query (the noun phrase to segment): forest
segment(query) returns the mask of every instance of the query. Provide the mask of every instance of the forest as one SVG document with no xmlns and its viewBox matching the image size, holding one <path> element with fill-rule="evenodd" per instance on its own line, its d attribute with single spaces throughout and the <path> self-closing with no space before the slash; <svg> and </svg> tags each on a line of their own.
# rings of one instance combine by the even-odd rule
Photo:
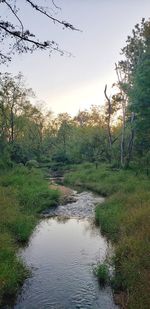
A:
<svg viewBox="0 0 150 309">
<path fill-rule="evenodd" d="M 27 241 L 38 220 L 38 214 L 49 206 L 59 204 L 60 192 L 48 188 L 47 182 L 43 177 L 43 173 L 62 173 L 66 184 L 83 186 L 107 198 L 102 206 L 97 206 L 95 215 L 97 224 L 101 226 L 101 230 L 113 242 L 115 249 L 114 263 L 116 271 L 115 276 L 112 281 L 112 289 L 122 295 L 122 308 L 135 308 L 148 309 L 150 305 L 149 300 L 149 264 L 148 257 L 150 246 L 149 242 L 150 232 L 149 228 L 150 184 L 150 21 L 142 19 L 141 23 L 137 24 L 132 31 L 132 35 L 128 36 L 124 47 L 121 51 L 121 59 L 115 64 L 116 80 L 110 89 L 107 85 L 107 80 L 104 89 L 105 102 L 101 105 L 92 105 L 89 110 L 80 110 L 76 116 L 71 116 L 67 113 L 61 113 L 55 116 L 51 110 L 45 110 L 44 106 L 33 103 L 34 96 L 34 90 L 27 88 L 22 72 L 15 76 L 9 73 L 0 73 L 0 214 L 0 301 L 3 305 L 3 300 L 6 295 L 13 295 L 29 272 L 16 255 L 19 244 Z M 13 268 L 13 274 L 9 271 Z"/>
<path fill-rule="evenodd" d="M 149 136 L 150 132 L 149 113 L 149 93 L 150 89 L 149 80 L 149 74 L 150 48 L 149 44 L 150 27 L 149 22 L 143 19 L 140 25 L 136 25 L 133 31 L 133 35 L 127 39 L 126 45 L 122 50 L 122 59 L 115 66 L 117 81 L 113 84 L 112 89 L 107 89 L 107 84 L 104 90 L 106 101 L 102 106 L 91 106 L 90 110 L 79 111 L 77 115 L 73 117 L 66 113 L 59 114 L 54 118 L 52 111 L 42 112 L 42 107 L 31 104 L 34 93 L 32 89 L 27 89 L 23 81 L 23 77 L 20 72 L 16 77 L 8 73 L 1 74 L 0 78 L 1 112 L 0 116 L 1 160 L 1 168 L 6 165 L 25 163 L 30 160 L 36 160 L 40 162 L 59 162 L 72 164 L 86 162 L 107 162 L 118 168 L 127 168 L 134 166 L 143 170 L 149 175 Z"/>
</svg>

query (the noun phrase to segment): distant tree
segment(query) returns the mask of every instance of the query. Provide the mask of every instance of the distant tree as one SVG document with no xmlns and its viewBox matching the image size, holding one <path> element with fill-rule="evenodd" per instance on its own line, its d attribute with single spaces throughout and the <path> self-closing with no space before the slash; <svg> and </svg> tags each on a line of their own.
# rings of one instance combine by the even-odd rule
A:
<svg viewBox="0 0 150 309">
<path fill-rule="evenodd" d="M 9 142 L 13 143 L 15 138 L 15 126 L 16 116 L 20 113 L 27 103 L 28 99 L 28 96 L 34 95 L 31 89 L 27 89 L 24 87 L 22 74 L 21 76 L 20 72 L 17 76 L 13 77 L 8 73 L 4 73 L 6 74 L 0 74 L 0 103 L 1 125 L 1 136 L 5 137 Z"/>
<path fill-rule="evenodd" d="M 81 111 L 79 110 L 78 114 L 76 114 L 78 115 L 74 117 L 74 120 L 77 124 L 78 125 L 81 127 L 87 126 L 89 122 L 90 116 L 88 111 L 87 110 Z"/>
<path fill-rule="evenodd" d="M 0 150 L 1 154 L 5 152 L 6 148 L 9 149 L 9 153 L 12 159 L 17 162 L 25 162 L 30 159 L 39 158 L 41 154 L 42 150 L 43 141 L 44 121 L 44 116 L 38 108 L 34 106 L 30 103 L 30 99 L 33 95 L 32 89 L 27 89 L 24 84 L 22 75 L 20 74 L 14 77 L 8 73 L 0 74 Z"/>
</svg>

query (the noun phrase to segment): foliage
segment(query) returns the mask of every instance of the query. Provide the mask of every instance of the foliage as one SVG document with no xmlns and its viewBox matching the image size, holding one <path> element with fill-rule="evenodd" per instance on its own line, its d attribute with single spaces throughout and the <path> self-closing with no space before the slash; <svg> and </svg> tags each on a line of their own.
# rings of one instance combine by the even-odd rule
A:
<svg viewBox="0 0 150 309">
<path fill-rule="evenodd" d="M 31 168 L 29 169 L 34 168 L 38 168 L 39 166 L 38 162 L 35 160 L 30 160 L 26 162 L 26 167 Z"/>
<path fill-rule="evenodd" d="M 149 143 L 150 129 L 149 125 L 150 109 L 150 99 L 149 101 L 150 84 L 150 20 L 145 21 L 145 19 L 142 19 L 141 24 L 137 24 L 132 31 L 132 36 L 128 36 L 126 43 L 126 46 L 122 49 L 122 53 L 124 57 L 124 59 L 120 61 L 116 67 L 118 78 L 118 84 L 121 94 L 124 99 L 123 110 L 124 117 L 123 118 L 122 145 L 122 149 L 123 163 L 128 166 L 131 160 L 131 158 L 137 154 L 143 157 L 149 150 Z M 130 129 L 130 134 L 129 138 L 126 138 L 127 134 L 125 133 L 128 126 Z"/>
</svg>

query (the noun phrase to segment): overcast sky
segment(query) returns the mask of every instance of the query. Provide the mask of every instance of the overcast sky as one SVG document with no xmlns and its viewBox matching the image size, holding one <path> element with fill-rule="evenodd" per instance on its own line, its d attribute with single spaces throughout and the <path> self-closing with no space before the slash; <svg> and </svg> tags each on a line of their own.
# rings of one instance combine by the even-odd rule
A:
<svg viewBox="0 0 150 309">
<path fill-rule="evenodd" d="M 55 3 L 62 7 L 62 11 L 55 16 L 66 20 L 82 30 L 82 32 L 77 32 L 69 30 L 63 30 L 60 25 L 55 25 L 39 14 L 32 14 L 29 6 L 23 6 L 19 14 L 23 19 L 26 26 L 36 32 L 40 38 L 54 40 L 59 43 L 60 47 L 72 53 L 75 57 L 67 57 L 54 54 L 50 57 L 45 53 L 39 52 L 29 55 L 15 56 L 11 64 L 8 68 L 1 69 L 17 74 L 20 70 L 24 75 L 28 85 L 33 88 L 39 100 L 44 100 L 46 106 L 55 113 L 67 112 L 73 115 L 77 113 L 79 109 L 89 108 L 91 104 L 103 104 L 104 100 L 103 90 L 106 83 L 110 85 L 114 82 L 116 78 L 114 68 L 114 64 L 119 60 L 121 48 L 125 45 L 126 38 L 131 32 L 135 24 L 141 21 L 142 17 L 149 18 L 150 14 L 150 0 L 128 0 L 124 1 L 116 0 L 55 0 Z M 41 0 L 40 3 L 49 3 L 51 0 Z M 21 4 L 24 1 L 18 0 Z"/>
</svg>

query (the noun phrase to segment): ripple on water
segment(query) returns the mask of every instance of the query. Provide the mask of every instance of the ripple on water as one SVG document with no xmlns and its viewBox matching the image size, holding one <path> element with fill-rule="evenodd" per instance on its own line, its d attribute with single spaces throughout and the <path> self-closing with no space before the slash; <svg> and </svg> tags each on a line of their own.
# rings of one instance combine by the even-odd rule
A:
<svg viewBox="0 0 150 309">
<path fill-rule="evenodd" d="M 103 199 L 105 198 L 96 196 L 92 193 L 90 192 L 84 192 L 80 193 L 75 193 L 74 198 L 75 196 L 76 201 L 72 203 L 68 203 L 67 205 L 60 205 L 57 207 L 52 209 L 52 208 L 46 211 L 43 215 L 44 217 L 55 216 L 60 216 L 68 218 L 72 217 L 81 218 L 89 218 L 94 217 L 95 205 L 95 204 L 100 203 L 101 203 L 105 200 Z"/>
</svg>

